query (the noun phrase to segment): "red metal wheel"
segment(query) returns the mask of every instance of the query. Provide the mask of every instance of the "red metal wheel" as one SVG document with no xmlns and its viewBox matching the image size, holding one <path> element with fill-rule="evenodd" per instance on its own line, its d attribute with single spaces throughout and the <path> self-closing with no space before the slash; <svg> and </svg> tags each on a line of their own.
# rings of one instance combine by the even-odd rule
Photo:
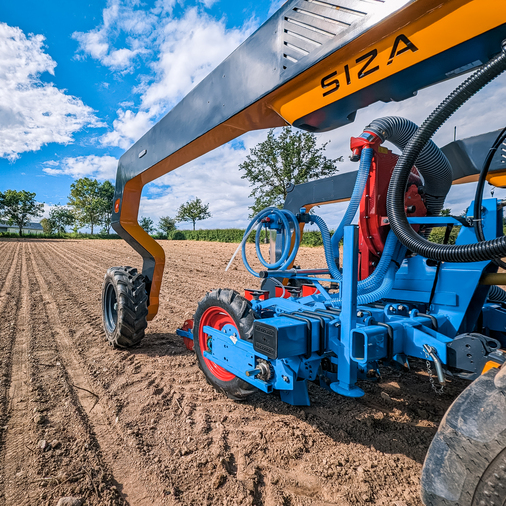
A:
<svg viewBox="0 0 506 506">
<path fill-rule="evenodd" d="M 202 330 L 206 325 L 220 331 L 226 325 L 231 325 L 236 327 L 234 320 L 230 314 L 222 308 L 217 306 L 212 306 L 207 309 L 201 317 L 198 332 L 198 338 L 203 360 L 211 373 L 218 379 L 222 381 L 230 381 L 237 377 L 236 376 L 220 366 L 206 358 L 203 354 L 203 352 L 209 350 L 208 341 L 210 337 Z"/>
</svg>

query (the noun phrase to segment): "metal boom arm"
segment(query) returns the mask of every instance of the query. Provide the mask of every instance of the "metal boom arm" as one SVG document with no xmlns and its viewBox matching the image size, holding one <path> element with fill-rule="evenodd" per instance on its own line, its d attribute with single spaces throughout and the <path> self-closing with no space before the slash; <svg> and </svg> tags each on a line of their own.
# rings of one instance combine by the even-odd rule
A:
<svg viewBox="0 0 506 506">
<path fill-rule="evenodd" d="M 212 72 L 120 158 L 117 174 L 112 228 L 143 257 L 143 273 L 149 281 L 149 320 L 156 316 L 165 260 L 163 249 L 137 223 L 141 193 L 144 185 L 249 131 L 292 124 L 297 127 L 314 132 L 327 131 L 353 121 L 357 110 L 377 101 L 404 100 L 420 89 L 462 73 L 485 62 L 494 54 L 500 51 L 501 43 L 506 37 L 506 1 L 488 0 L 339 0 L 290 0 Z"/>
</svg>

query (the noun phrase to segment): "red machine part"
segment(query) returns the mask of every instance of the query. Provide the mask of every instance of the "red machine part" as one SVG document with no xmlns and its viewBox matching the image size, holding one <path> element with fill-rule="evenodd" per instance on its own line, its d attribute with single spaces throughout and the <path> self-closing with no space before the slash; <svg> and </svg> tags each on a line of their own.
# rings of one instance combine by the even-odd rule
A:
<svg viewBox="0 0 506 506">
<path fill-rule="evenodd" d="M 202 329 L 207 326 L 220 331 L 226 325 L 231 325 L 235 327 L 236 324 L 232 316 L 222 308 L 217 306 L 212 306 L 205 311 L 200 320 L 200 325 L 198 330 L 198 334 L 194 337 L 199 340 L 199 344 L 205 364 L 206 364 L 210 371 L 218 380 L 225 381 L 232 381 L 237 376 L 208 359 L 203 354 L 203 352 L 209 350 L 208 341 L 209 337 Z"/>
<path fill-rule="evenodd" d="M 193 323 L 194 325 L 193 319 L 189 319 L 184 322 L 184 323 L 181 329 L 181 330 L 186 331 L 188 331 L 193 329 Z M 187 337 L 183 337 L 183 340 L 185 345 L 188 350 L 193 351 L 194 346 L 193 341 L 193 340 Z"/>
<path fill-rule="evenodd" d="M 370 173 L 360 205 L 359 218 L 359 279 L 365 279 L 373 272 L 384 248 L 385 242 L 390 228 L 386 208 L 387 191 L 393 170 L 399 157 L 386 148 L 375 142 L 363 147 L 373 147 L 374 153 Z M 422 181 L 416 168 L 414 167 L 410 176 L 405 199 L 406 213 L 408 217 L 419 217 L 426 216 L 427 212 L 422 195 L 418 191 L 422 185 Z M 352 139 L 351 146 L 354 155 L 357 149 L 356 139 Z"/>
</svg>

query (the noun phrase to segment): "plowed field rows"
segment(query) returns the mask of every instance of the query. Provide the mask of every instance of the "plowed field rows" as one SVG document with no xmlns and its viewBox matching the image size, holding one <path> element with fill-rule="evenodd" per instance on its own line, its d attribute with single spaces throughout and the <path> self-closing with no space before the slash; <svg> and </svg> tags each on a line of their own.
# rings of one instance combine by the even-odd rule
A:
<svg viewBox="0 0 506 506">
<path fill-rule="evenodd" d="M 0 248 L 0 506 L 55 505 L 61 496 L 84 497 L 86 505 L 331 505 L 419 506 L 419 476 L 426 451 L 442 416 L 465 383 L 454 381 L 439 398 L 433 393 L 422 363 L 409 374 L 385 368 L 380 382 L 361 384 L 367 394 L 360 400 L 347 399 L 310 386 L 311 407 L 293 407 L 282 403 L 277 397 L 259 393 L 239 404 L 214 391 L 205 381 L 192 352 L 188 352 L 174 330 L 193 314 L 198 302 L 210 288 L 232 288 L 240 291 L 259 286 L 237 259 L 229 272 L 223 272 L 237 245 L 183 241 L 162 241 L 167 261 L 159 315 L 150 325 L 141 346 L 128 350 L 114 350 L 103 338 L 100 301 L 102 279 L 108 267 L 118 265 L 140 266 L 140 258 L 123 241 L 33 240 L 2 240 Z M 302 248 L 298 258 L 303 267 L 322 267 L 323 255 L 319 249 Z"/>
</svg>

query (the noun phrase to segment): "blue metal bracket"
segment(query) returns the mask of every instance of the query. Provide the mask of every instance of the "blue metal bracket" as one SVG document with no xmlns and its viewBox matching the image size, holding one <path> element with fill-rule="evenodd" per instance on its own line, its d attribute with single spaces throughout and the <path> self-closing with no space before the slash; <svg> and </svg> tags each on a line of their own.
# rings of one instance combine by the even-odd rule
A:
<svg viewBox="0 0 506 506">
<path fill-rule="evenodd" d="M 360 397 L 364 395 L 364 391 L 355 385 L 358 374 L 358 367 L 357 363 L 353 361 L 351 356 L 352 336 L 352 331 L 355 329 L 357 321 L 357 291 L 358 269 L 358 225 L 345 226 L 344 233 L 343 270 L 342 293 L 341 334 L 342 353 L 339 358 L 338 371 L 338 381 L 330 384 L 330 388 L 335 392 L 348 397 Z"/>
</svg>

